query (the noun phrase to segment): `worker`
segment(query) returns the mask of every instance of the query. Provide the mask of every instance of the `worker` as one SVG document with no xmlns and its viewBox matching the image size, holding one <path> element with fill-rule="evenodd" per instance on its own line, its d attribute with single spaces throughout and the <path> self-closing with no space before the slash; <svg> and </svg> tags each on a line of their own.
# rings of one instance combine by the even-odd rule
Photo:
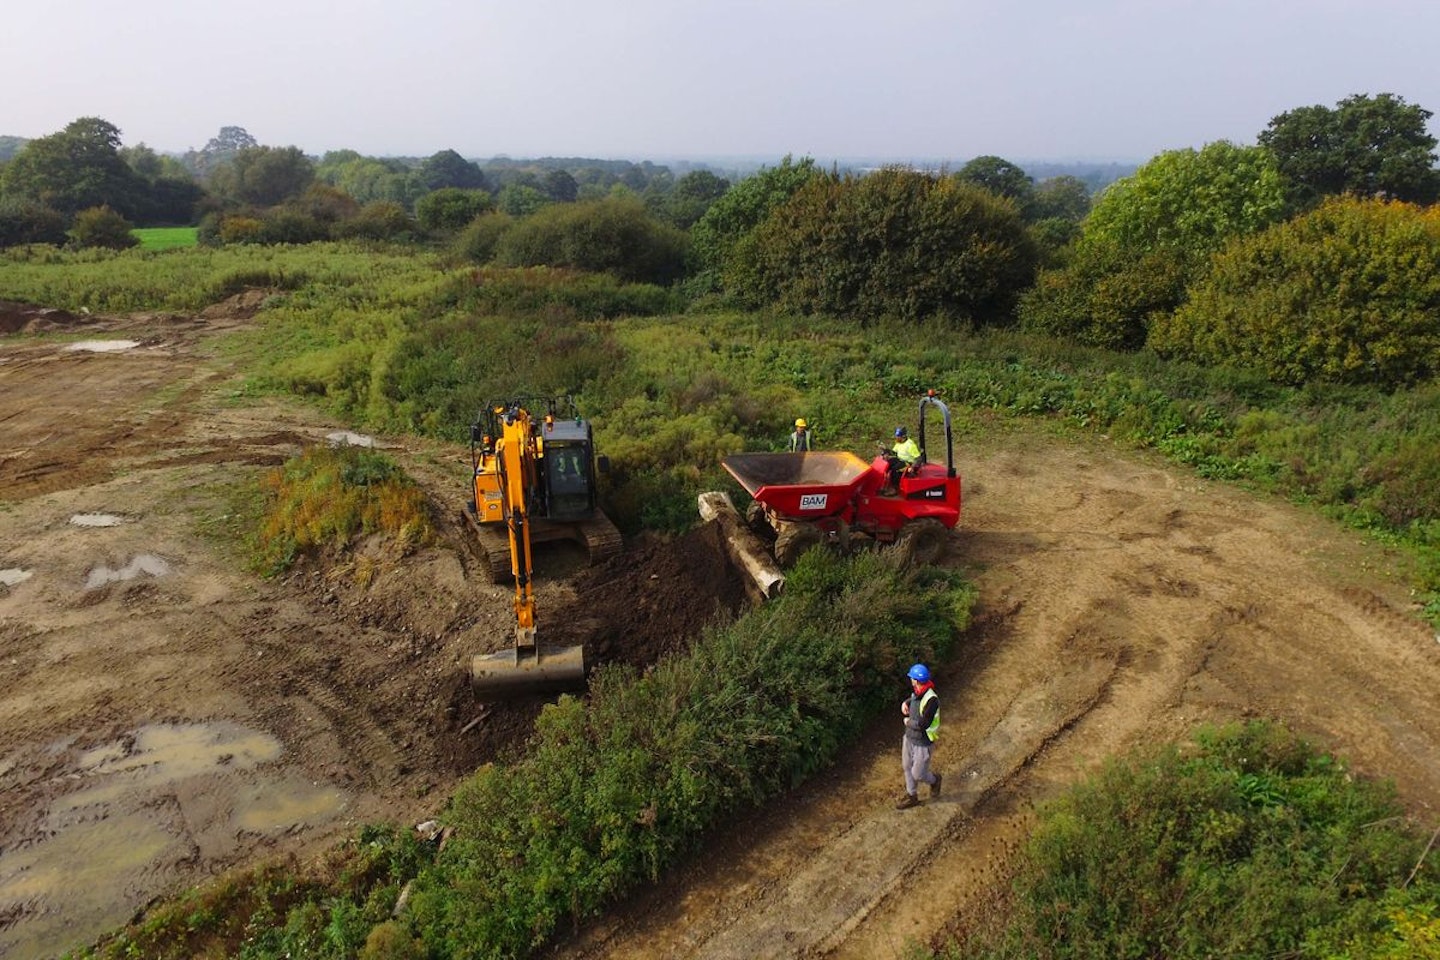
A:
<svg viewBox="0 0 1440 960">
<path fill-rule="evenodd" d="M 902 703 L 901 711 L 904 718 L 905 728 L 902 744 L 902 764 L 904 773 L 905 793 L 897 804 L 897 809 L 906 809 L 919 805 L 918 788 L 920 783 L 929 784 L 929 796 L 932 800 L 940 796 L 942 776 L 930 770 L 933 747 L 940 726 L 939 700 L 928 669 L 923 663 L 916 663 L 907 672 L 913 694 Z"/>
<path fill-rule="evenodd" d="M 888 476 L 889 486 L 898 492 L 900 476 L 906 471 L 912 471 L 919 464 L 921 452 L 917 443 L 908 437 L 908 430 L 902 425 L 897 427 L 894 433 L 895 441 L 893 447 L 886 455 L 889 469 Z"/>
<path fill-rule="evenodd" d="M 789 438 L 789 452 L 809 452 L 812 448 L 812 435 L 808 430 L 806 420 L 802 418 L 797 418 L 794 423 L 795 428 Z"/>
</svg>

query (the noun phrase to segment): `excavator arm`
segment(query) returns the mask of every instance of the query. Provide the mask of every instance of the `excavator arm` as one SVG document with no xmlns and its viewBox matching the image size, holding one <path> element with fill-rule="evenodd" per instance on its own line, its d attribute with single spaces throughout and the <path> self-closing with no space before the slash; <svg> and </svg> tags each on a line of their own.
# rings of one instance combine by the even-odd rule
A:
<svg viewBox="0 0 1440 960">
<path fill-rule="evenodd" d="M 532 547 L 530 538 L 528 493 L 534 487 L 535 443 L 530 416 L 524 408 L 512 407 L 506 410 L 497 410 L 502 432 L 496 443 L 497 464 L 500 472 L 501 506 L 510 544 L 511 570 L 515 586 L 514 606 L 516 615 L 515 649 L 517 662 L 522 655 L 534 655 L 536 648 L 535 612 L 532 581 L 533 571 Z"/>
</svg>

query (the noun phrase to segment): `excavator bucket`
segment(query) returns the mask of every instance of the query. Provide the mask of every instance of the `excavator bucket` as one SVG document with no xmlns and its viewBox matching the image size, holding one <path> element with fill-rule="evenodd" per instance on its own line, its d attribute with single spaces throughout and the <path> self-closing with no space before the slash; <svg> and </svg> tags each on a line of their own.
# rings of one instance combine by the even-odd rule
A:
<svg viewBox="0 0 1440 960">
<path fill-rule="evenodd" d="M 534 642 L 532 628 L 528 644 L 518 643 L 514 649 L 497 653 L 473 656 L 471 666 L 472 689 L 478 700 L 499 700 L 524 696 L 581 690 L 585 685 L 584 646 L 570 646 L 543 648 Z"/>
</svg>

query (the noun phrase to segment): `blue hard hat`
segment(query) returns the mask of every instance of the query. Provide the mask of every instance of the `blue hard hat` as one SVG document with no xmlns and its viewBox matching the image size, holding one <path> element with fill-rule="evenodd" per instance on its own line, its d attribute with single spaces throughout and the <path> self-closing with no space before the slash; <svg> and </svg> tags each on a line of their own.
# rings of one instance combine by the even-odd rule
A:
<svg viewBox="0 0 1440 960">
<path fill-rule="evenodd" d="M 896 428 L 894 436 L 897 438 L 901 438 L 907 436 L 907 431 L 904 426 L 900 426 Z"/>
<path fill-rule="evenodd" d="M 923 664 L 917 663 L 910 668 L 907 675 L 912 680 L 923 683 L 930 681 L 930 673 L 927 667 Z"/>
</svg>

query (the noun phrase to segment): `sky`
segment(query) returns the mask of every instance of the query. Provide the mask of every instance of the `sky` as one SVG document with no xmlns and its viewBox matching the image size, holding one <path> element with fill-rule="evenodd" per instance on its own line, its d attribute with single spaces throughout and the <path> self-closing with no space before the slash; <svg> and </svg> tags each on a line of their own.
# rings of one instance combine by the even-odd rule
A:
<svg viewBox="0 0 1440 960">
<path fill-rule="evenodd" d="M 1250 145 L 1274 116 L 1291 109 L 1385 91 L 1440 112 L 1440 2 L 1429 0 L 677 0 L 242 0 L 223 4 L 209 0 L 31 0 L 7 6 L 0 53 L 6 76 L 0 96 L 0 134 L 34 138 L 56 132 L 78 117 L 97 116 L 121 128 L 123 143 L 174 152 L 200 148 L 224 126 L 242 126 L 264 145 L 299 147 L 311 155 L 347 148 L 375 156 L 425 156 L 450 148 L 470 158 L 564 156 L 641 160 L 805 157 L 932 164 L 994 154 L 1011 160 L 1142 162 L 1162 151 L 1224 140 Z"/>
</svg>

